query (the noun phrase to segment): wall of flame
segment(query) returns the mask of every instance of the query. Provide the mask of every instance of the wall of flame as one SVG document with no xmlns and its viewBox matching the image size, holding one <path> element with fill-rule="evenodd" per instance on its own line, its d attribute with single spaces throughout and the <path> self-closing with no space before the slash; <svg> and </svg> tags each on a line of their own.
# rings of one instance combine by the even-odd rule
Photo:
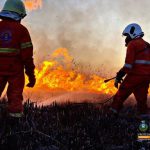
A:
<svg viewBox="0 0 150 150">
<path fill-rule="evenodd" d="M 116 91 L 113 85 L 113 81 L 106 84 L 104 82 L 104 78 L 102 78 L 96 74 L 88 74 L 81 71 L 80 66 L 76 65 L 72 56 L 70 56 L 67 49 L 65 48 L 60 48 L 56 50 L 50 55 L 50 60 L 46 61 L 44 61 L 42 65 L 38 68 L 37 67 L 35 71 L 37 82 L 34 90 L 39 89 L 47 90 L 51 91 L 55 90 L 56 91 L 80 91 L 95 92 L 103 94 L 114 94 Z"/>
</svg>

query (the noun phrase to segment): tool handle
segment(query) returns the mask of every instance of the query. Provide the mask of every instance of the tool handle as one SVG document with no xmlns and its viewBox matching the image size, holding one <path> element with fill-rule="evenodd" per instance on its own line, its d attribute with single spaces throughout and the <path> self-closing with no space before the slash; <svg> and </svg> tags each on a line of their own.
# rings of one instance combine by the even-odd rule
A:
<svg viewBox="0 0 150 150">
<path fill-rule="evenodd" d="M 115 79 L 117 77 L 115 77 L 108 79 L 104 80 L 105 83 L 109 82 L 111 80 Z"/>
</svg>

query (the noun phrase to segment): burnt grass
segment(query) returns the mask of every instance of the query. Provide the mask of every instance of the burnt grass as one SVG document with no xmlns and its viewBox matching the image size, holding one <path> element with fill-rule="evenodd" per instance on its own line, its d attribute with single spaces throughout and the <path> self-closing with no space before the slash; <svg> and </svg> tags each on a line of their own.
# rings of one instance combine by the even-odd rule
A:
<svg viewBox="0 0 150 150">
<path fill-rule="evenodd" d="M 0 150 L 6 150 L 4 149 L 15 150 L 131 150 L 139 150 L 143 145 L 146 149 L 150 149 L 150 145 L 147 141 L 143 142 L 137 142 L 138 127 L 141 120 L 136 117 L 135 116 L 136 111 L 135 107 L 126 106 L 122 111 L 120 116 L 117 117 L 112 115 L 107 114 L 107 105 L 98 105 L 90 103 L 81 103 L 83 104 L 72 103 L 60 104 L 54 103 L 48 106 L 39 107 L 32 103 L 28 102 L 24 104 L 24 117 L 20 119 L 13 121 L 9 118 L 5 116 L 3 104 L 7 103 L 4 101 L 0 102 L 1 107 L 0 116 Z"/>
</svg>

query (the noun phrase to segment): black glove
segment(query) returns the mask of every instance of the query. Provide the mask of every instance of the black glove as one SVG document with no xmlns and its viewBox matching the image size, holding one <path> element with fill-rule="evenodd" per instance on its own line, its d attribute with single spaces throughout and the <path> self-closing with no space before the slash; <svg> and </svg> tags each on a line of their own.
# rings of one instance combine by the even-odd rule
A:
<svg viewBox="0 0 150 150">
<path fill-rule="evenodd" d="M 36 79 L 34 75 L 28 77 L 29 81 L 30 82 L 26 85 L 29 87 L 34 87 L 35 83 L 36 83 Z"/>
<path fill-rule="evenodd" d="M 122 70 L 122 69 L 117 73 L 116 78 L 120 83 L 122 79 L 126 74 L 123 70 L 122 72 Z"/>
<path fill-rule="evenodd" d="M 118 84 L 122 82 L 123 79 L 122 78 L 127 74 L 123 71 L 121 70 L 117 73 L 115 83 L 114 84 L 116 88 L 118 88 Z"/>
</svg>

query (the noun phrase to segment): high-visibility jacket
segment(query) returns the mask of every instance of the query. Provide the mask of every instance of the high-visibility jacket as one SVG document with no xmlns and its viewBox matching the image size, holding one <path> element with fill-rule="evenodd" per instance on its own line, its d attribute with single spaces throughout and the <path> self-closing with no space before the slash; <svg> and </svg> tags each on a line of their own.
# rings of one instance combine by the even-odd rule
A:
<svg viewBox="0 0 150 150">
<path fill-rule="evenodd" d="M 26 73 L 27 75 L 31 75 L 34 73 L 34 69 L 35 67 L 33 61 L 33 47 L 29 32 L 28 31 L 25 27 L 18 22 L 11 20 L 6 20 L 8 19 L 0 21 L 0 75 L 13 75 L 22 71 L 24 71 L 24 67 L 26 69 Z"/>
<path fill-rule="evenodd" d="M 136 38 L 138 39 L 135 39 L 129 42 L 127 49 L 126 57 L 125 62 L 125 64 L 123 68 L 122 69 L 124 72 L 129 73 L 143 75 L 150 75 L 150 44 L 145 41 L 141 38 Z"/>
</svg>

